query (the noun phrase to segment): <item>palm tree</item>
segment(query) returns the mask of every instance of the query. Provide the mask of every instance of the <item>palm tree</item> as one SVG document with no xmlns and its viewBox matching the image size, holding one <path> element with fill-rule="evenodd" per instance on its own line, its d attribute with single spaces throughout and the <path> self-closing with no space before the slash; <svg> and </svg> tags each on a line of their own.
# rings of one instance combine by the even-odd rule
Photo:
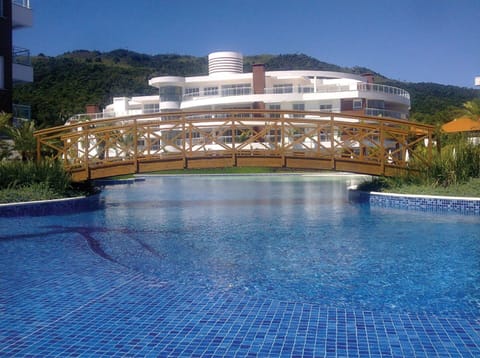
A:
<svg viewBox="0 0 480 358">
<path fill-rule="evenodd" d="M 463 104 L 465 115 L 469 117 L 474 120 L 480 120 L 480 99 L 474 99 L 472 100 L 467 102 Z"/>
<path fill-rule="evenodd" d="M 4 112 L 0 112 L 0 160 L 4 159 L 9 158 L 12 153 L 12 147 L 11 143 L 7 140 L 8 136 L 8 131 L 11 115 Z"/>
<path fill-rule="evenodd" d="M 14 126 L 6 125 L 7 133 L 13 141 L 13 150 L 18 152 L 21 155 L 22 161 L 26 161 L 33 160 L 36 154 L 36 139 L 34 135 L 35 129 L 35 124 L 33 121 L 24 122 L 18 126 Z"/>
</svg>

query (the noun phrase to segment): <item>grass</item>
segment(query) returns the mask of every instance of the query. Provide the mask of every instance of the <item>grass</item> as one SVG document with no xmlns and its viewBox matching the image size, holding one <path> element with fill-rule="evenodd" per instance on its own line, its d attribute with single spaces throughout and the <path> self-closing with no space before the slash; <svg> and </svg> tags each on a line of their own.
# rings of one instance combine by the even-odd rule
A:
<svg viewBox="0 0 480 358">
<path fill-rule="evenodd" d="M 419 169 L 417 173 L 411 172 L 403 176 L 388 178 L 376 178 L 369 182 L 362 183 L 359 187 L 360 190 L 369 191 L 387 192 L 403 194 L 448 196 L 469 197 L 476 197 L 480 198 L 480 146 L 474 145 L 464 136 L 452 137 L 440 150 L 434 152 L 431 159 L 428 164 L 411 162 L 412 167 Z M 425 150 L 421 146 L 418 150 Z"/>
<path fill-rule="evenodd" d="M 480 178 L 472 178 L 465 182 L 452 184 L 445 186 L 414 182 L 406 183 L 401 182 L 397 179 L 379 177 L 367 182 L 361 183 L 358 187 L 359 190 L 368 191 L 384 192 L 401 194 L 422 195 L 448 196 L 467 197 L 476 197 L 480 198 Z"/>
<path fill-rule="evenodd" d="M 476 197 L 480 198 L 480 178 L 473 178 L 468 181 L 464 183 L 459 183 L 450 185 L 446 187 L 440 186 L 433 186 L 416 184 L 412 184 L 399 187 L 392 189 L 396 193 L 402 194 L 423 195 L 453 196 L 466 197 Z"/>
</svg>

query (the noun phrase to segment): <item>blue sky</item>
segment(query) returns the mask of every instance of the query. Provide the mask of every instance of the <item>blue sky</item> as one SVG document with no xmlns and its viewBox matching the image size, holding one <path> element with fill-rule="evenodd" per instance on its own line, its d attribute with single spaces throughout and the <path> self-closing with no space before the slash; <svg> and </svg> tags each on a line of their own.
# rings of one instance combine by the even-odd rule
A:
<svg viewBox="0 0 480 358">
<path fill-rule="evenodd" d="M 393 79 L 415 82 L 433 82 L 468 87 L 473 87 L 474 76 L 480 76 L 480 0 L 241 0 L 30 0 L 34 13 L 34 27 L 13 32 L 16 46 L 29 48 L 34 56 L 40 53 L 52 56 L 79 49 L 106 51 L 122 48 L 142 53 L 157 54 L 173 53 L 200 56 L 219 50 L 234 50 L 245 55 L 303 53 L 323 61 L 347 67 L 360 66 L 369 68 Z"/>
</svg>

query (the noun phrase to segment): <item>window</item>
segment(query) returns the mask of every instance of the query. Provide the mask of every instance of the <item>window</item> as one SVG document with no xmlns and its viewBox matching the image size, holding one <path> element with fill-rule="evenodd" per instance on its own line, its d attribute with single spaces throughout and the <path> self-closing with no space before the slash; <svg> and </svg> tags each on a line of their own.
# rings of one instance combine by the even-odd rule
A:
<svg viewBox="0 0 480 358">
<path fill-rule="evenodd" d="M 143 108 L 143 112 L 144 114 L 151 113 L 155 113 L 159 112 L 159 104 L 157 103 L 153 103 L 149 104 L 145 104 Z"/>
<path fill-rule="evenodd" d="M 368 104 L 367 107 L 370 108 L 381 109 L 385 109 L 385 102 L 382 100 L 368 100 Z"/>
<path fill-rule="evenodd" d="M 309 86 L 300 86 L 298 87 L 299 93 L 313 93 L 314 89 L 313 87 Z"/>
<path fill-rule="evenodd" d="M 273 88 L 273 93 L 277 94 L 288 93 L 293 93 L 293 85 L 291 84 L 280 84 L 278 85 L 274 85 Z"/>
<path fill-rule="evenodd" d="M 4 1 L 2 0 L 0 0 L 0 17 L 4 17 Z"/>
<path fill-rule="evenodd" d="M 320 111 L 325 112 L 332 112 L 332 104 L 321 104 L 320 107 Z"/>
<path fill-rule="evenodd" d="M 180 102 L 181 100 L 182 92 L 182 88 L 177 86 L 167 86 L 163 87 L 159 88 L 160 101 L 173 102 Z"/>
<path fill-rule="evenodd" d="M 353 102 L 353 110 L 358 110 L 363 108 L 363 103 L 362 99 L 354 99 Z"/>
<path fill-rule="evenodd" d="M 205 96 L 217 96 L 218 94 L 218 87 L 205 87 L 203 91 Z"/>
<path fill-rule="evenodd" d="M 293 110 L 304 111 L 305 109 L 305 104 L 303 103 L 294 103 L 293 106 Z M 300 115 L 296 114 L 292 117 L 297 118 L 303 118 L 303 115 Z"/>
<path fill-rule="evenodd" d="M 185 97 L 198 97 L 199 95 L 199 88 L 186 88 L 185 91 Z"/>
<path fill-rule="evenodd" d="M 281 105 L 279 104 L 271 104 L 270 106 L 269 104 L 269 109 L 272 110 L 279 110 L 281 109 Z M 270 118 L 280 118 L 280 114 L 275 113 L 271 113 L 273 114 L 270 114 Z"/>
<path fill-rule="evenodd" d="M 251 92 L 251 85 L 249 84 L 236 84 L 232 85 L 226 85 L 222 86 L 222 96 L 228 96 L 245 95 L 249 95 Z"/>
</svg>

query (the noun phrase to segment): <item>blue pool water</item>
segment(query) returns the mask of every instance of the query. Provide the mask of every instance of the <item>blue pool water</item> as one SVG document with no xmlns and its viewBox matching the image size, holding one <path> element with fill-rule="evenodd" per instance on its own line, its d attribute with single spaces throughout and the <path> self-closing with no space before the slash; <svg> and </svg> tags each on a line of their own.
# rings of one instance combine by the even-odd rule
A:
<svg viewBox="0 0 480 358">
<path fill-rule="evenodd" d="M 248 176 L 148 177 L 146 181 L 128 185 L 107 186 L 103 191 L 104 209 L 70 215 L 23 218 L 0 218 L 0 244 L 5 252 L 23 251 L 26 260 L 37 260 L 39 255 L 52 255 L 52 259 L 74 265 L 74 257 L 85 243 L 94 255 L 117 266 L 155 278 L 164 286 L 181 285 L 205 289 L 212 293 L 230 293 L 243 296 L 322 305 L 327 307 L 352 308 L 367 311 L 449 314 L 461 312 L 478 316 L 480 309 L 480 217 L 371 207 L 367 204 L 349 202 L 346 188 L 360 179 L 354 177 L 296 176 Z"/>
</svg>

